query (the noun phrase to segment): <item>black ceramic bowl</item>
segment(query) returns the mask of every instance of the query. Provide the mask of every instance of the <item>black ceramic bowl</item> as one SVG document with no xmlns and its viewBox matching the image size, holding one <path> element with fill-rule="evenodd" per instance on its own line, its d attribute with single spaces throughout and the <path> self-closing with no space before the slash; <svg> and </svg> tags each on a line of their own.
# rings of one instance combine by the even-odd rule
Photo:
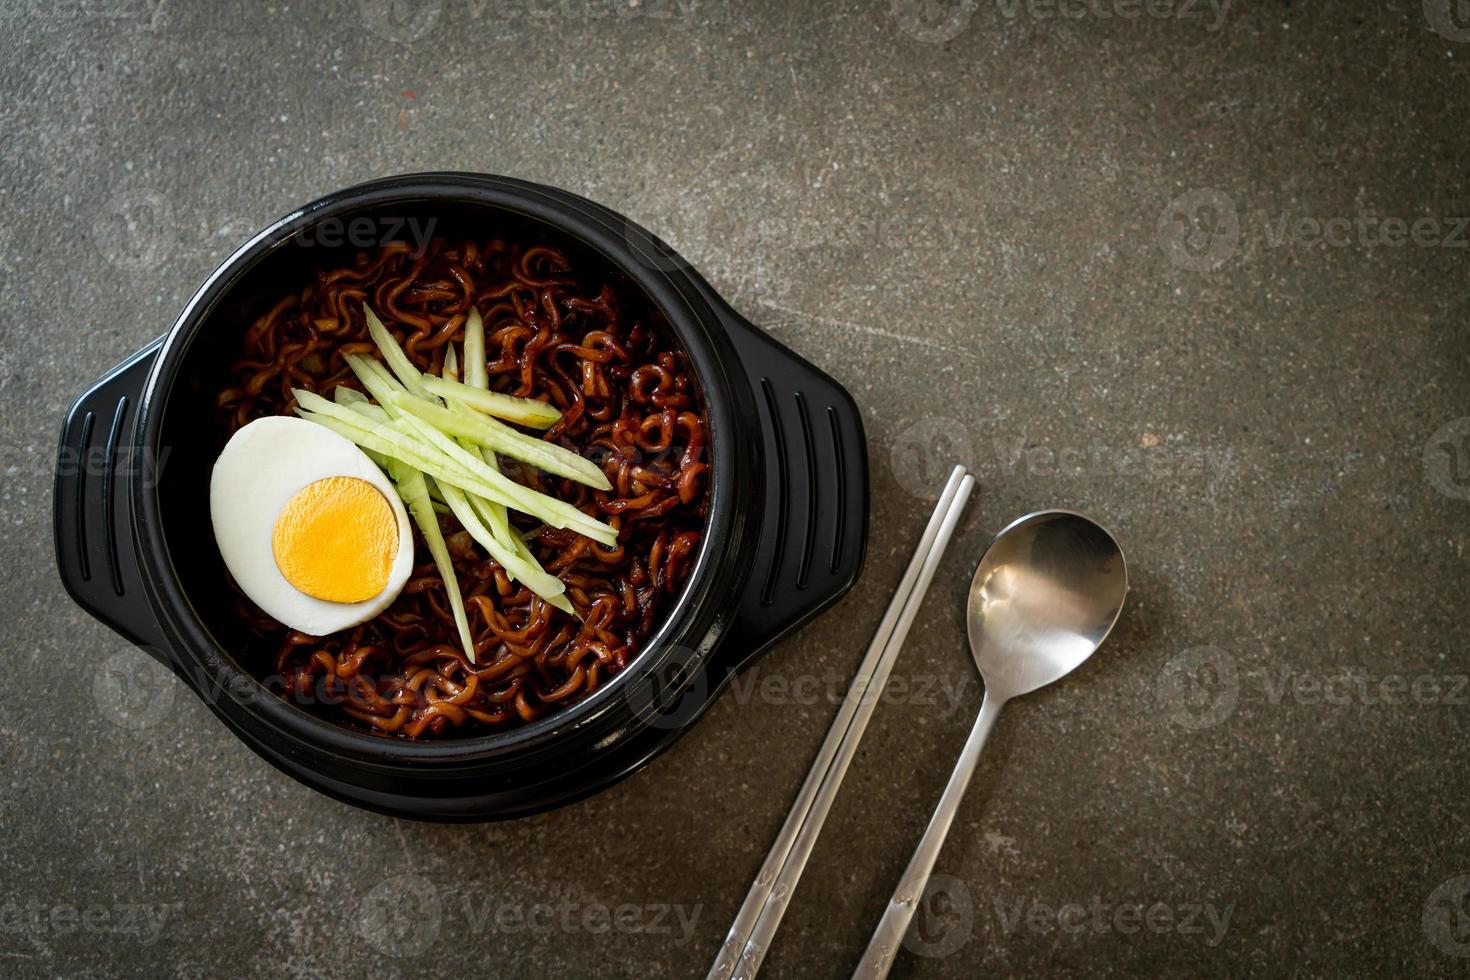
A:
<svg viewBox="0 0 1470 980">
<path fill-rule="evenodd" d="M 742 319 L 669 247 L 612 211 L 560 190 L 496 176 L 438 172 L 382 179 L 326 196 L 278 220 L 232 254 L 193 295 L 169 333 L 117 367 L 76 400 L 64 423 L 55 488 L 56 550 L 63 582 L 84 608 L 165 663 L 249 746 L 282 770 L 334 797 L 395 815 L 444 820 L 502 819 L 557 806 L 607 786 L 647 763 L 703 713 L 737 669 L 847 591 L 859 572 L 865 544 L 867 512 L 866 454 L 860 415 L 848 394 L 834 381 Z M 688 355 L 708 413 L 711 473 L 709 523 L 688 583 L 650 642 L 624 671 L 585 700 L 519 729 L 476 737 L 419 742 L 383 737 L 339 726 L 269 692 L 234 658 L 246 645 L 209 527 L 207 482 L 216 440 L 210 431 L 214 395 L 247 323 L 318 263 L 344 259 L 363 242 L 355 231 L 385 239 L 420 234 L 432 219 L 437 233 L 476 228 L 480 237 L 515 230 L 552 241 L 582 262 L 596 263 L 657 310 Z"/>
</svg>

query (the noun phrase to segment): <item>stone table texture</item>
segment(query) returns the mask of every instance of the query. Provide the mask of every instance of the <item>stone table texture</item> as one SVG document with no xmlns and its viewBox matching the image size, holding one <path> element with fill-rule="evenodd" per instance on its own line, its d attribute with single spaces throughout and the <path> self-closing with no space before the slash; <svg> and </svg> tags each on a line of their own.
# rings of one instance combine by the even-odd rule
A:
<svg viewBox="0 0 1470 980">
<path fill-rule="evenodd" d="M 1105 650 L 1066 682 L 1012 705 L 991 740 L 895 976 L 1455 974 L 1470 966 L 1469 770 L 1470 234 L 1470 22 L 1450 0 L 1345 4 L 1161 0 L 792 3 L 707 0 L 366 0 L 356 3 L 67 0 L 4 5 L 0 255 L 0 593 L 5 709 L 0 718 L 0 974 L 41 977 L 701 976 L 785 816 L 953 460 L 972 465 L 980 484 L 764 966 L 768 977 L 844 977 L 853 967 L 946 779 L 982 693 L 964 644 L 961 596 L 990 531 L 1045 505 L 1081 509 L 1112 528 L 1131 560 L 1131 600 Z M 383 174 L 440 169 L 498 172 L 564 187 L 620 210 L 673 242 L 737 308 L 850 388 L 867 424 L 873 499 L 862 580 L 840 604 L 768 654 L 665 757 L 616 788 L 556 812 L 508 823 L 445 827 L 390 819 L 336 803 L 290 780 L 250 753 L 180 684 L 68 600 L 52 562 L 51 466 L 62 413 L 87 382 L 167 328 L 196 285 L 252 231 L 317 195 Z"/>
</svg>

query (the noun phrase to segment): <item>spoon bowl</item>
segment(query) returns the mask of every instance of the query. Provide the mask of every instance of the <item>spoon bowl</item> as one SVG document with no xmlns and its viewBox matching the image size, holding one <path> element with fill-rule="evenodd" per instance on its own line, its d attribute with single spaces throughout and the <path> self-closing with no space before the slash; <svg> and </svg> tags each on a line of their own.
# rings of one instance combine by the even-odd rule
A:
<svg viewBox="0 0 1470 980">
<path fill-rule="evenodd" d="M 1127 589 L 1126 561 L 1116 541 L 1105 529 L 1082 515 L 1062 510 L 1049 510 L 1023 516 L 1001 530 L 984 553 L 972 579 L 967 604 L 967 629 L 972 655 L 985 683 L 986 698 L 1001 701 L 1036 690 L 1066 675 L 1087 659 L 1105 639 L 1121 613 Z"/>
</svg>

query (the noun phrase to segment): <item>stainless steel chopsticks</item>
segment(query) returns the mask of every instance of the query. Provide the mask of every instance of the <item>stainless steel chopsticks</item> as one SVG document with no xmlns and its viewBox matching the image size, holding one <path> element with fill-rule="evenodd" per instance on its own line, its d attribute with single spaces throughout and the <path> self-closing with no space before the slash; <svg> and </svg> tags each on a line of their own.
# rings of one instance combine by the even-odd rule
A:
<svg viewBox="0 0 1470 980">
<path fill-rule="evenodd" d="M 748 893 L 706 979 L 729 980 L 737 975 L 744 980 L 754 977 L 785 910 L 910 627 L 955 528 L 975 481 L 962 466 L 954 467 L 934 511 L 823 744 L 779 834 Z"/>
</svg>

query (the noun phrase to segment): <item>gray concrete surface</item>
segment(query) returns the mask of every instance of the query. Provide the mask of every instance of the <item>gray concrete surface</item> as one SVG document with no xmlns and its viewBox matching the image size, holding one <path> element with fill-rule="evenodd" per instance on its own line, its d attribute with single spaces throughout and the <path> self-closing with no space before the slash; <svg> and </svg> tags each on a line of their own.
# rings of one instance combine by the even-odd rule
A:
<svg viewBox="0 0 1470 980">
<path fill-rule="evenodd" d="M 923 522 L 945 458 L 970 461 L 982 486 L 875 720 L 767 963 L 768 977 L 828 977 L 850 970 L 937 797 L 981 694 L 964 647 L 959 599 L 988 529 L 1044 504 L 1080 508 L 1112 526 L 1132 559 L 1132 600 L 1107 650 L 1067 683 L 1014 706 L 1001 723 L 939 863 L 940 881 L 895 975 L 1459 974 L 1470 963 L 1466 570 L 1470 528 L 1470 258 L 1465 167 L 1470 27 L 1445 0 L 1367 4 L 1062 4 L 1015 2 L 814 4 L 573 0 L 211 4 L 181 0 L 70 0 L 4 5 L 0 410 L 4 711 L 0 718 L 0 972 L 25 976 L 685 976 L 702 974 L 786 812 Z M 421 169 L 488 170 L 561 185 L 624 211 L 676 243 L 738 307 L 850 387 L 866 413 L 874 496 L 868 569 L 843 604 L 778 649 L 652 768 L 588 802 L 511 824 L 451 828 L 394 821 L 333 803 L 276 773 L 230 736 L 189 693 L 69 602 L 52 571 L 49 468 L 61 413 L 87 381 L 164 329 L 197 283 L 247 234 L 301 201 L 369 177 Z M 794 703 L 780 685 L 815 677 L 816 703 Z"/>
</svg>

